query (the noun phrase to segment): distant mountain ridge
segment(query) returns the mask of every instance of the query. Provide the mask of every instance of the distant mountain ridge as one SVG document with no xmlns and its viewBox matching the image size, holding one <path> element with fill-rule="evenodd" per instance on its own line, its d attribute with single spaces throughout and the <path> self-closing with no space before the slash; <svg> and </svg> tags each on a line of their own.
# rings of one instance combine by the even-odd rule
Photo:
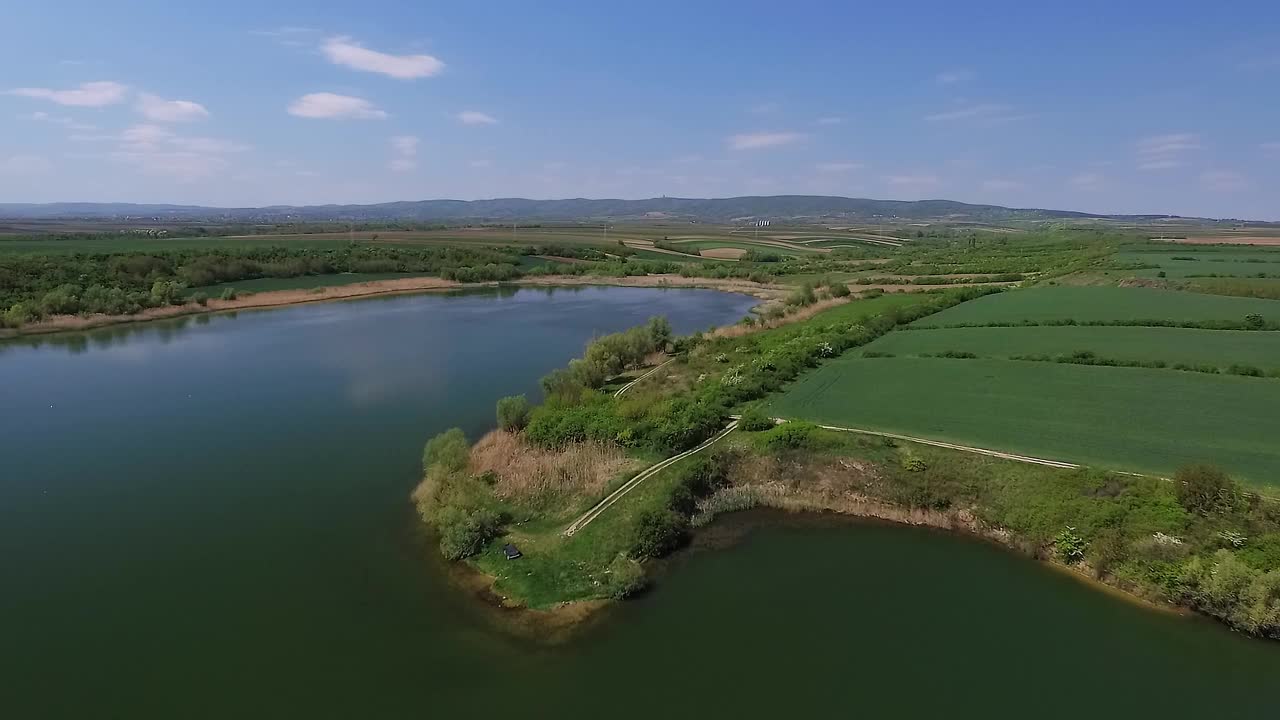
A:
<svg viewBox="0 0 1280 720">
<path fill-rule="evenodd" d="M 284 222 L 338 220 L 364 221 L 391 220 L 437 221 L 631 219 L 680 219 L 719 222 L 755 219 L 792 220 L 872 220 L 879 218 L 967 220 L 977 222 L 1024 221 L 1063 219 L 1121 219 L 1138 221 L 1169 218 L 1165 215 L 1105 215 L 1071 211 L 974 204 L 945 200 L 898 201 L 830 196 L 784 195 L 702 199 L 665 197 L 636 200 L 606 199 L 582 199 L 539 200 L 508 198 L 467 201 L 442 199 L 357 205 L 275 206 L 252 208 L 226 208 L 162 204 L 94 203 L 0 204 L 0 219 L 134 219 Z"/>
</svg>

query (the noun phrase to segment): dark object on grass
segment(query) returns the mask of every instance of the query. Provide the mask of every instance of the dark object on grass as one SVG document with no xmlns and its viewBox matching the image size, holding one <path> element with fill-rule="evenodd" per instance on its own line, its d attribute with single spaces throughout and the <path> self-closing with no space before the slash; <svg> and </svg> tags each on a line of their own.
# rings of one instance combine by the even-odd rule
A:
<svg viewBox="0 0 1280 720">
<path fill-rule="evenodd" d="M 522 553 L 512 544 L 504 544 L 503 552 L 507 560 L 514 560 L 522 557 Z"/>
</svg>

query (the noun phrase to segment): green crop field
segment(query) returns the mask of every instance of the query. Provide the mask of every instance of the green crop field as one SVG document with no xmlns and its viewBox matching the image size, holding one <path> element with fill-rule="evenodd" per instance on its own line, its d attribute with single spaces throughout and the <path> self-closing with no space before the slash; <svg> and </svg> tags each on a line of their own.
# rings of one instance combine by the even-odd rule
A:
<svg viewBox="0 0 1280 720">
<path fill-rule="evenodd" d="M 1259 251 L 1239 253 L 1173 252 L 1119 252 L 1113 258 L 1116 263 L 1158 265 L 1159 267 L 1130 271 L 1134 277 L 1157 278 L 1162 271 L 1169 279 L 1180 279 L 1211 274 L 1226 277 L 1251 277 L 1263 272 L 1269 275 L 1280 275 L 1280 252 Z"/>
<path fill-rule="evenodd" d="M 1079 322 L 1157 320 L 1184 321 L 1241 320 L 1247 315 L 1257 313 L 1269 320 L 1280 320 L 1280 301 L 1189 293 L 1149 288 L 1129 288 L 1098 286 L 1069 287 L 1061 286 L 1015 290 L 974 300 L 917 321 L 913 326 L 932 327 L 965 324 L 1037 322 L 1074 319 Z"/>
<path fill-rule="evenodd" d="M 963 360 L 920 358 L 867 359 L 846 355 L 807 375 L 771 403 L 773 414 L 827 424 L 875 429 L 1131 471 L 1168 474 L 1187 462 L 1211 462 L 1253 484 L 1280 488 L 1280 383 L 1274 380 L 1133 368 L 1099 367 L 999 360 Z"/>
<path fill-rule="evenodd" d="M 694 248 L 701 250 L 715 248 L 733 248 L 787 256 L 815 255 L 820 253 L 816 250 L 805 250 L 789 248 L 763 242 L 757 243 L 744 240 L 725 240 L 701 239 L 699 240 L 672 241 L 682 247 Z"/>
<path fill-rule="evenodd" d="M 901 356 L 943 353 L 949 351 L 968 352 L 983 357 L 1005 358 L 1017 355 L 1068 355 L 1081 351 L 1090 351 L 1099 357 L 1124 360 L 1163 361 L 1169 364 L 1209 365 L 1221 368 L 1238 363 L 1268 369 L 1280 369 L 1280 332 L 1228 331 L 1157 327 L 1136 327 L 1037 326 L 1033 327 L 994 327 L 911 329 L 890 333 L 863 348 L 867 352 L 887 353 Z"/>
</svg>

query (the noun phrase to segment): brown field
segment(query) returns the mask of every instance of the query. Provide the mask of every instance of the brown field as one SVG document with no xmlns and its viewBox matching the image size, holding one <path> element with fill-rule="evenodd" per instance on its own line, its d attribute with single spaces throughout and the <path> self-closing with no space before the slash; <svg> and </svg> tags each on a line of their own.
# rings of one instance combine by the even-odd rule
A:
<svg viewBox="0 0 1280 720">
<path fill-rule="evenodd" d="M 699 250 L 700 256 L 719 259 L 738 260 L 749 251 L 741 248 L 735 248 L 723 247 L 721 248 L 710 248 Z"/>
<path fill-rule="evenodd" d="M 1176 239 L 1172 242 L 1183 244 L 1219 244 L 1242 245 L 1275 246 L 1280 246 L 1280 236 L 1197 236 L 1180 239 Z"/>
</svg>

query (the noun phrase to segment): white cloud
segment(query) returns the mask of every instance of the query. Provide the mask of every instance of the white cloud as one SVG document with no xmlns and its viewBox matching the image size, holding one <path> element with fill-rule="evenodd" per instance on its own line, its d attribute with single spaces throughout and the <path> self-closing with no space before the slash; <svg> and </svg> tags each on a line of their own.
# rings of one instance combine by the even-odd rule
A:
<svg viewBox="0 0 1280 720">
<path fill-rule="evenodd" d="M 141 93 L 134 108 L 149 120 L 159 122 L 183 122 L 201 119 L 209 116 L 207 109 L 201 104 L 186 100 L 166 100 L 155 95 L 147 93 Z"/>
<path fill-rule="evenodd" d="M 935 77 L 935 81 L 941 85 L 953 85 L 968 82 L 974 79 L 975 75 L 973 71 L 965 69 L 950 69 L 938 73 Z"/>
<path fill-rule="evenodd" d="M 365 48 L 346 37 L 334 37 L 326 40 L 321 49 L 330 62 L 362 71 L 378 73 L 400 79 L 411 79 L 434 76 L 440 73 L 445 65 L 441 60 L 428 55 L 393 55 L 379 52 Z"/>
<path fill-rule="evenodd" d="M 103 155 L 107 158 L 133 167 L 145 174 L 164 177 L 183 182 L 188 182 L 212 176 L 230 167 L 228 156 L 249 150 L 247 145 L 226 139 L 180 135 L 166 127 L 154 124 L 138 124 L 128 128 L 117 135 L 89 135 L 73 136 L 73 140 L 88 142 L 114 142 L 114 148 Z"/>
<path fill-rule="evenodd" d="M 1201 147 L 1198 135 L 1191 133 L 1172 133 L 1141 138 L 1137 143 L 1138 168 L 1142 170 L 1161 170 L 1184 166 L 1186 154 Z"/>
<path fill-rule="evenodd" d="M 124 100 L 128 87 L 119 83 L 107 81 L 82 83 L 78 88 L 66 90 L 57 90 L 46 88 L 19 88 L 8 91 L 9 94 L 33 98 L 44 99 L 66 106 L 99 107 L 118 103 Z"/>
<path fill-rule="evenodd" d="M 1017 114 L 1011 105 L 997 103 L 966 103 L 955 109 L 932 114 L 925 116 L 925 120 L 932 122 L 946 122 L 969 121 L 991 124 L 1011 122 L 1028 118 L 1031 114 Z"/>
<path fill-rule="evenodd" d="M 844 123 L 844 118 L 837 116 L 824 116 L 816 119 L 815 123 L 821 125 L 836 125 Z"/>
<path fill-rule="evenodd" d="M 864 168 L 865 164 L 850 162 L 827 162 L 818 164 L 814 167 L 818 172 L 829 173 L 842 173 Z"/>
<path fill-rule="evenodd" d="M 483 112 L 477 111 L 469 110 L 461 112 L 456 115 L 456 119 L 460 122 L 467 125 L 490 125 L 497 124 L 498 120 L 492 116 Z"/>
<path fill-rule="evenodd" d="M 900 174 L 898 175 L 889 175 L 884 177 L 884 181 L 891 186 L 902 188 L 914 188 L 921 189 L 936 186 L 941 181 L 936 175 L 930 174 Z"/>
<path fill-rule="evenodd" d="M 1207 190 L 1217 192 L 1236 192 L 1247 190 L 1251 185 L 1248 179 L 1243 175 L 1237 172 L 1228 170 L 1213 170 L 1202 173 L 1200 177 L 1201 185 Z"/>
<path fill-rule="evenodd" d="M 793 132 L 756 132 L 732 135 L 728 140 L 729 147 L 734 150 L 743 150 L 769 148 L 795 143 L 803 139 L 804 134 Z"/>
<path fill-rule="evenodd" d="M 1011 192 L 1023 189 L 1025 187 L 1023 183 L 1017 181 L 1004 179 L 989 179 L 982 182 L 981 186 L 984 191 L 989 192 Z"/>
<path fill-rule="evenodd" d="M 1103 175 L 1093 172 L 1084 172 L 1076 175 L 1068 180 L 1068 184 L 1077 189 L 1090 191 L 1099 190 L 1105 183 L 1105 179 Z"/>
<path fill-rule="evenodd" d="M 30 175 L 45 174 L 51 171 L 53 166 L 49 160 L 41 156 L 33 155 L 15 155 L 5 158 L 0 158 L 0 174 L 13 175 Z"/>
<path fill-rule="evenodd" d="M 77 132 L 91 132 L 97 130 L 96 126 L 89 124 L 81 123 L 69 117 L 52 115 L 42 111 L 38 111 L 22 117 L 35 121 L 46 122 L 63 126 L 70 130 Z"/>
<path fill-rule="evenodd" d="M 390 163 L 390 167 L 393 171 L 406 172 L 416 169 L 417 165 L 416 158 L 420 141 L 416 136 L 393 136 L 390 141 L 393 153 L 393 157 Z"/>
<path fill-rule="evenodd" d="M 288 112 L 293 115 L 306 118 L 363 119 L 381 119 L 387 117 L 386 113 L 362 98 L 323 92 L 304 95 L 293 102 L 289 107 Z"/>
</svg>

